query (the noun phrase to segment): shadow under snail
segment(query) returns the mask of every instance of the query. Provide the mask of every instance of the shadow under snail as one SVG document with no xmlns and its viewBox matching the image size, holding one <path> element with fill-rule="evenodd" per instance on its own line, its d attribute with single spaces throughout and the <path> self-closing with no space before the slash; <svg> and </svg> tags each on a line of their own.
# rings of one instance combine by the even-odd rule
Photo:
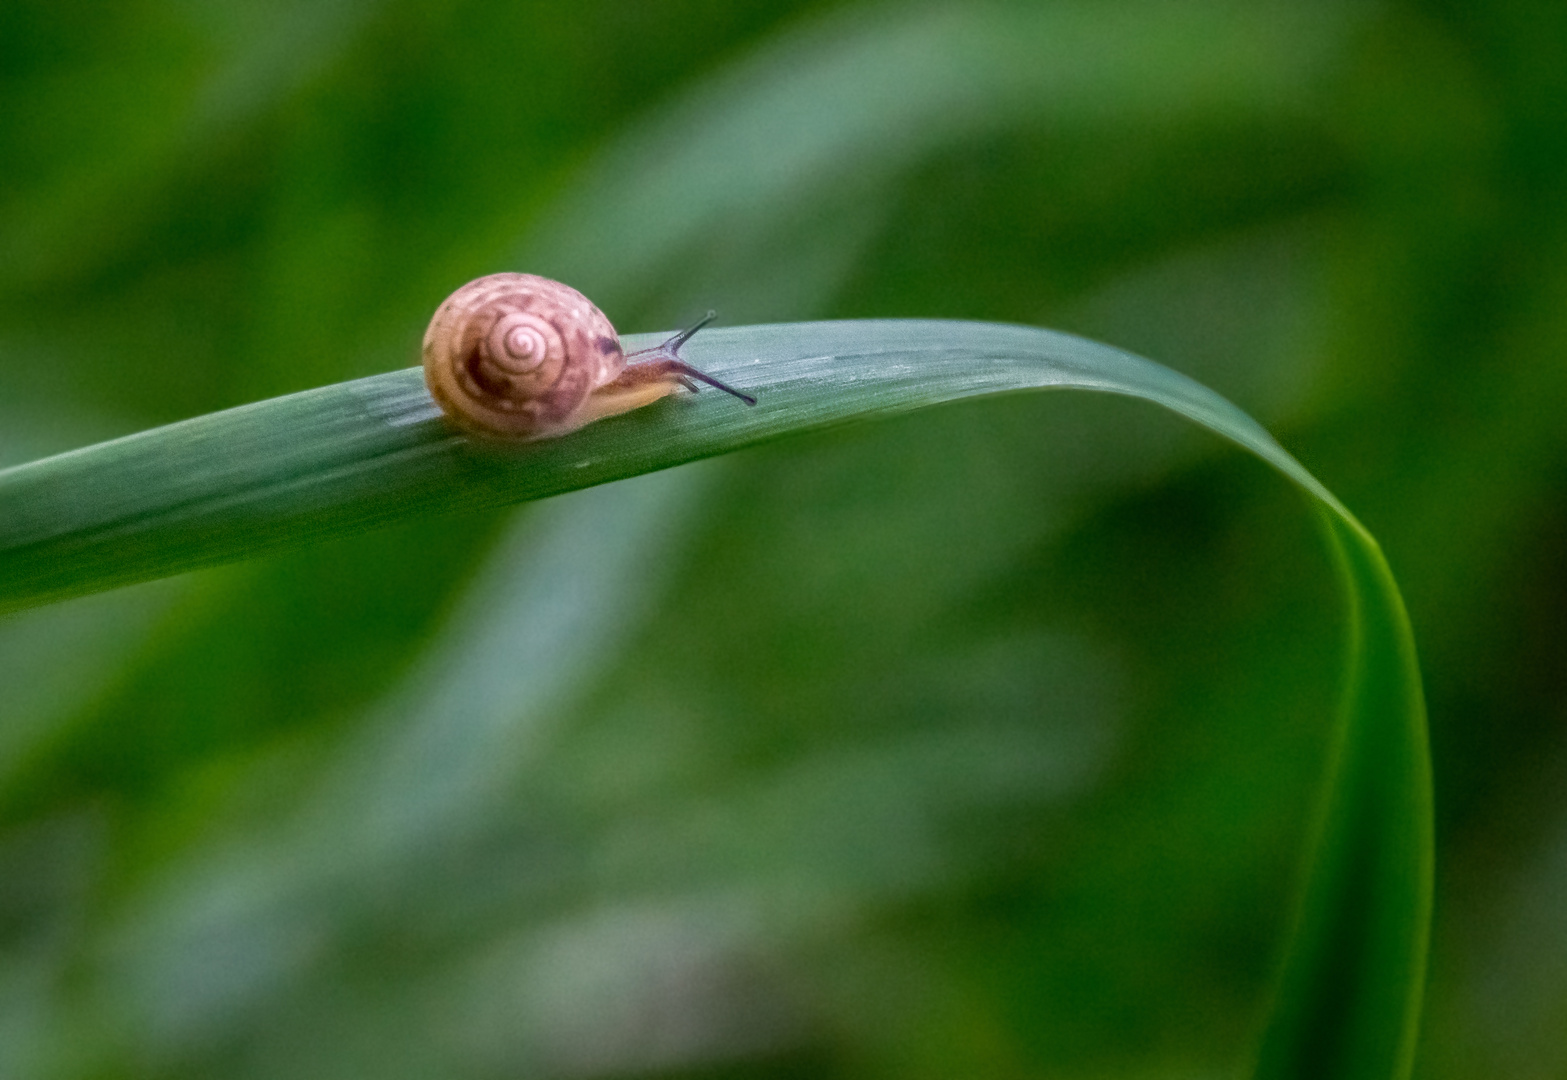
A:
<svg viewBox="0 0 1567 1080">
<path fill-rule="evenodd" d="M 429 391 L 449 419 L 470 433 L 497 439 L 525 441 L 558 437 L 597 420 L 639 408 L 681 389 L 695 391 L 700 381 L 755 405 L 756 399 L 691 367 L 677 356 L 681 346 L 713 318 L 713 314 L 657 346 L 626 354 L 610 321 L 584 295 L 561 283 L 531 274 L 498 272 L 460 286 L 436 311 L 423 340 L 423 368 Z"/>
</svg>

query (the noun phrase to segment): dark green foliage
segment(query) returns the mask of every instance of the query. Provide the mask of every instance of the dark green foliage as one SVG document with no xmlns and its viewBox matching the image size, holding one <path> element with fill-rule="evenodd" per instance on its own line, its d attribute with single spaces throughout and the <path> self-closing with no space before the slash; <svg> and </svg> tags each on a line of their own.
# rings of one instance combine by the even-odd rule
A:
<svg viewBox="0 0 1567 1080">
<path fill-rule="evenodd" d="M 0 1073 L 73 1077 L 209 1075 L 1184 1076 L 1232 1072 L 1255 1060 L 1314 829 L 1343 680 L 1344 605 L 1310 516 L 1270 472 L 1145 406 L 1092 394 L 978 400 L 792 439 L 526 507 L 441 515 L 0 618 Z M 9 465 L 219 410 L 408 367 L 428 313 L 461 280 L 500 268 L 552 273 L 592 295 L 623 331 L 655 331 L 715 306 L 725 325 L 830 318 L 973 318 L 1062 328 L 1158 358 L 1254 414 L 1368 524 L 1404 587 L 1426 675 L 1440 821 L 1435 949 L 1417 1076 L 1550 1078 L 1564 1069 L 1560 639 L 1567 160 L 1567 14 L 1544 2 L 837 5 L 374 3 L 14 3 L 0 8 L 0 464 Z M 1341 1060 L 1366 1044 L 1320 1038 L 1326 1003 L 1376 1001 L 1393 962 L 1353 960 L 1337 911 L 1413 872 L 1365 822 L 1400 819 L 1419 783 L 1352 738 L 1341 764 L 1354 820 L 1326 819 L 1332 859 L 1301 924 L 1327 968 L 1297 961 L 1263 1064 Z M 625 420 L 639 434 L 731 414 L 707 395 Z M 1336 970 L 1370 973 L 1362 995 L 1312 996 Z M 140 553 L 177 566 L 182 540 Z"/>
</svg>

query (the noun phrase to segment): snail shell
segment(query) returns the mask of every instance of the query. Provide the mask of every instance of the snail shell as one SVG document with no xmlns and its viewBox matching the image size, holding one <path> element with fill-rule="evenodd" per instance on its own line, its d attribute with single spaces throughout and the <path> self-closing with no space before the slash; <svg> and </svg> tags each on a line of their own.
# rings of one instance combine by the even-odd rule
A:
<svg viewBox="0 0 1567 1080">
<path fill-rule="evenodd" d="M 514 439 L 532 439 L 563 433 L 581 425 L 570 422 L 596 387 L 612 381 L 624 367 L 624 356 L 612 324 L 585 296 L 564 284 L 530 274 L 504 273 L 482 277 L 459 288 L 436 311 L 423 340 L 423 361 L 426 381 L 433 397 L 447 415 L 472 432 Z"/>
<path fill-rule="evenodd" d="M 677 358 L 676 351 L 693 330 L 647 352 L 656 357 L 629 365 L 612 324 L 584 295 L 564 284 L 531 274 L 499 273 L 476 279 L 459 288 L 437 309 L 423 340 L 423 370 L 431 394 L 449 418 L 470 433 L 519 442 L 562 435 L 600 418 L 640 407 L 683 388 L 695 389 L 693 378 L 718 386 L 753 404 L 755 400 L 696 371 Z"/>
</svg>

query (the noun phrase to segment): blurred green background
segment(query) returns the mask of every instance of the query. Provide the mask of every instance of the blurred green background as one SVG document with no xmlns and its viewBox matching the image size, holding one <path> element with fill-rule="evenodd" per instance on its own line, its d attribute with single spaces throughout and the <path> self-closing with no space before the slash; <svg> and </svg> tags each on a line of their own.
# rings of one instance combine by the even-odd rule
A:
<svg viewBox="0 0 1567 1080">
<path fill-rule="evenodd" d="M 594 1076 L 1219 1077 L 1243 1070 L 1267 1005 L 1338 688 L 1343 615 L 1326 554 L 1299 497 L 1264 468 L 1146 405 L 1073 393 L 997 399 L 781 443 L 499 514 L 429 520 L 0 619 L 0 1077 Z M 505 268 L 558 276 L 592 296 L 622 331 L 665 330 L 712 306 L 724 323 L 872 316 L 964 317 L 1052 325 L 1142 352 L 1206 382 L 1265 422 L 1380 538 L 1409 601 L 1426 677 L 1436 758 L 1439 854 L 1436 939 L 1420 1077 L 1567 1076 L 1567 716 L 1563 707 L 1567 448 L 1567 7 L 1555 2 L 832 3 L 131 0 L 113 5 L 9 0 L 0 6 L 0 466 L 213 410 L 414 363 L 427 315 L 464 279 Z"/>
</svg>

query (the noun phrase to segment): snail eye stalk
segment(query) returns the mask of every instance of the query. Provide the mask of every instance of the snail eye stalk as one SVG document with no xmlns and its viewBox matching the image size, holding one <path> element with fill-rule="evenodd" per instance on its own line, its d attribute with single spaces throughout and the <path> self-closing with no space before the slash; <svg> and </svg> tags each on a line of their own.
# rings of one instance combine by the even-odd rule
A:
<svg viewBox="0 0 1567 1080">
<path fill-rule="evenodd" d="M 667 361 L 682 378 L 682 384 L 693 390 L 689 380 L 694 379 L 730 394 L 752 406 L 758 403 L 756 398 L 732 387 L 723 382 L 692 367 L 679 358 L 678 350 L 700 330 L 709 324 L 716 316 L 716 311 L 709 310 L 705 315 L 688 328 L 674 335 L 661 344 L 627 354 L 628 360 L 633 357 L 661 354 L 667 357 Z"/>
</svg>

